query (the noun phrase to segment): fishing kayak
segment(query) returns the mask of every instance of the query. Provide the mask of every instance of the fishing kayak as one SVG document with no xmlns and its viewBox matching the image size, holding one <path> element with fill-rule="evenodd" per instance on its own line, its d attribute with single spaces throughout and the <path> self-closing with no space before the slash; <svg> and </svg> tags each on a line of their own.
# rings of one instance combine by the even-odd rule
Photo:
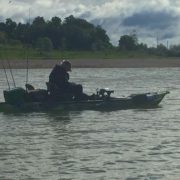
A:
<svg viewBox="0 0 180 180">
<path fill-rule="evenodd" d="M 89 99 L 84 100 L 78 99 L 79 100 L 74 99 L 68 100 L 57 100 L 51 99 L 45 90 L 34 91 L 34 94 L 37 94 L 36 98 L 32 97 L 33 92 L 29 93 L 25 89 L 21 88 L 15 88 L 13 89 L 4 91 L 4 96 L 5 102 L 0 102 L 0 112 L 17 111 L 26 112 L 43 111 L 47 111 L 58 110 L 56 111 L 65 110 L 71 111 L 74 110 L 89 110 L 108 111 L 121 110 L 125 109 L 146 108 L 154 108 L 158 106 L 165 96 L 169 93 L 168 91 L 150 92 L 146 93 L 132 94 L 126 97 L 111 97 L 112 90 L 104 89 L 99 89 L 95 95 Z"/>
</svg>

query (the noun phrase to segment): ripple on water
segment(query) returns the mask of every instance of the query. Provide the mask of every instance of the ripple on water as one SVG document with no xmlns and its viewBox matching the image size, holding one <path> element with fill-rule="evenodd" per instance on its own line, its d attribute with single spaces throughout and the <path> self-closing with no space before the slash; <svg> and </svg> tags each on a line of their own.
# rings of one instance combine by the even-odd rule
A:
<svg viewBox="0 0 180 180">
<path fill-rule="evenodd" d="M 133 93 L 162 90 L 170 90 L 170 92 L 161 104 L 160 108 L 152 109 L 141 109 L 106 112 L 90 111 L 78 111 L 70 112 L 66 111 L 45 113 L 0 113 L 0 179 L 64 179 L 68 180 L 73 179 L 81 180 L 108 179 L 112 180 L 119 179 L 133 180 L 156 179 L 160 180 L 169 179 L 179 179 L 180 175 L 180 165 L 179 161 L 180 157 L 180 136 L 179 131 L 180 127 L 179 100 L 179 81 L 180 77 L 179 68 L 161 69 L 157 68 L 145 69 L 84 69 L 72 71 L 71 80 L 77 82 L 83 82 L 85 92 L 94 93 L 96 88 L 109 87 L 115 90 L 115 96 L 125 96 Z M 44 79 L 48 79 L 49 69 L 40 70 L 29 70 L 32 72 L 29 80 L 38 88 L 44 87 Z M 14 72 L 19 85 L 24 84 L 24 70 L 19 70 Z M 3 90 L 6 86 L 5 80 L 1 79 L 0 89 Z M 0 77 L 3 77 L 2 73 L 0 70 Z M 0 99 L 2 100 L 1 94 Z"/>
</svg>

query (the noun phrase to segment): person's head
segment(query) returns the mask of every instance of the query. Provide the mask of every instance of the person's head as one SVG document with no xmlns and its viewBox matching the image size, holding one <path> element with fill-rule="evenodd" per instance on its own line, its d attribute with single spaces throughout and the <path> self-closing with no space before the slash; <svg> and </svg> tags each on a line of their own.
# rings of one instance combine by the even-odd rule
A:
<svg viewBox="0 0 180 180">
<path fill-rule="evenodd" d="M 67 72 L 70 71 L 71 71 L 71 63 L 67 60 L 63 60 L 61 63 L 61 65 Z"/>
</svg>

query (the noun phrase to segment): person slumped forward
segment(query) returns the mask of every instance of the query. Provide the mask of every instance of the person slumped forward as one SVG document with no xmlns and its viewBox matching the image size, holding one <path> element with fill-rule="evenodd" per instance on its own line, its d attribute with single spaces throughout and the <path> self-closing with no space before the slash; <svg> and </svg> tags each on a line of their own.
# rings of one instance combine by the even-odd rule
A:
<svg viewBox="0 0 180 180">
<path fill-rule="evenodd" d="M 49 76 L 49 90 L 51 95 L 56 98 L 66 100 L 66 99 L 69 100 L 74 98 L 75 99 L 87 99 L 88 97 L 87 95 L 83 93 L 83 88 L 81 84 L 77 84 L 75 83 L 69 82 L 69 73 L 67 72 L 71 71 L 71 63 L 67 60 L 63 60 L 59 65 L 55 65 L 51 72 Z"/>
</svg>

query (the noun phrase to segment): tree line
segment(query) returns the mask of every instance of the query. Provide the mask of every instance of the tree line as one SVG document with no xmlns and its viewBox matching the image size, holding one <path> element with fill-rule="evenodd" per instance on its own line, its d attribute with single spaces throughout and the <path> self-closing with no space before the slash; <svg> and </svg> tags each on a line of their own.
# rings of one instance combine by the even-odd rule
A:
<svg viewBox="0 0 180 180">
<path fill-rule="evenodd" d="M 7 44 L 19 44 L 32 47 L 32 48 L 47 51 L 54 49 L 58 50 L 77 51 L 75 50 L 99 51 L 113 49 L 119 51 L 142 51 L 148 53 L 165 56 L 180 56 L 180 45 L 175 45 L 168 48 L 162 44 L 157 45 L 157 47 L 152 47 L 148 48 L 146 44 L 138 42 L 137 34 L 124 35 L 120 36 L 117 47 L 113 46 L 105 30 L 100 26 L 96 26 L 90 23 L 83 19 L 77 18 L 71 15 L 72 16 L 66 17 L 63 21 L 58 17 L 53 17 L 49 20 L 45 21 L 45 19 L 39 16 L 33 19 L 32 23 L 29 22 L 25 23 L 15 23 L 12 19 L 8 18 L 5 22 L 0 22 L 0 45 Z"/>
<path fill-rule="evenodd" d="M 136 34 L 133 34 L 129 35 L 124 35 L 120 37 L 118 48 L 120 50 L 133 51 L 131 50 L 137 51 L 144 52 L 148 54 L 159 56 L 179 57 L 180 57 L 180 45 L 171 45 L 169 48 L 167 47 L 163 44 L 157 44 L 157 46 L 155 47 L 148 47 L 147 44 L 142 43 L 138 43 L 138 39 Z"/>
<path fill-rule="evenodd" d="M 10 18 L 6 19 L 6 22 L 0 22 L 0 43 L 4 43 L 6 41 L 10 42 L 14 41 L 18 41 L 23 44 L 27 44 L 33 47 L 38 47 L 43 44 L 46 44 L 54 49 L 75 50 L 100 50 L 109 48 L 112 46 L 110 42 L 109 38 L 106 33 L 106 31 L 99 26 L 95 26 L 83 19 L 76 18 L 72 15 L 65 18 L 64 22 L 58 17 L 54 17 L 49 21 L 45 21 L 43 17 L 36 17 L 31 24 L 29 23 L 24 24 L 22 23 L 17 23 L 11 20 Z"/>
</svg>

